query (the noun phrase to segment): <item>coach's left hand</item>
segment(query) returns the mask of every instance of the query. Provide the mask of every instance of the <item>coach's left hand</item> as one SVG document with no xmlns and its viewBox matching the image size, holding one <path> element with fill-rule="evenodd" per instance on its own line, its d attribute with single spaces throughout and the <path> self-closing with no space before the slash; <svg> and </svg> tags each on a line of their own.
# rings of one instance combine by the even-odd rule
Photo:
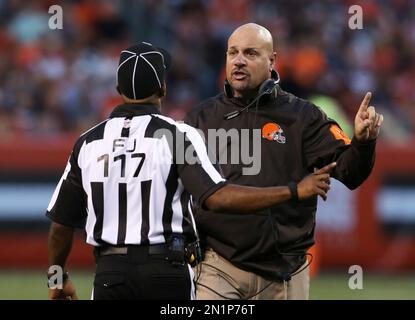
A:
<svg viewBox="0 0 415 320">
<path fill-rule="evenodd" d="M 355 118 L 355 131 L 354 135 L 357 140 L 362 142 L 375 139 L 378 137 L 383 120 L 383 115 L 376 112 L 374 107 L 369 105 L 370 100 L 372 95 L 369 91 L 365 96 L 360 106 Z"/>
</svg>

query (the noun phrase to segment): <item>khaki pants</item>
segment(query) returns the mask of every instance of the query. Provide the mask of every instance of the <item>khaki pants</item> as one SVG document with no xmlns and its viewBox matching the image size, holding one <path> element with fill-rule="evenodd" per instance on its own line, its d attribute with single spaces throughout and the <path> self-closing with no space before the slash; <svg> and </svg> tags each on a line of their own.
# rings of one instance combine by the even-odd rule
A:
<svg viewBox="0 0 415 320">
<path fill-rule="evenodd" d="M 200 273 L 199 279 L 197 272 L 195 276 L 198 278 L 196 292 L 196 300 L 244 299 L 265 300 L 308 299 L 309 283 L 309 269 L 308 267 L 296 275 L 289 281 L 270 281 L 253 273 L 242 270 L 236 267 L 211 249 L 206 252 L 204 261 L 194 270 Z"/>
<path fill-rule="evenodd" d="M 292 276 L 292 280 L 288 281 L 287 290 L 287 300 L 309 300 L 310 276 L 310 266 L 304 267 L 309 263 L 307 262 L 298 270 L 304 269 L 297 274 Z"/>
</svg>

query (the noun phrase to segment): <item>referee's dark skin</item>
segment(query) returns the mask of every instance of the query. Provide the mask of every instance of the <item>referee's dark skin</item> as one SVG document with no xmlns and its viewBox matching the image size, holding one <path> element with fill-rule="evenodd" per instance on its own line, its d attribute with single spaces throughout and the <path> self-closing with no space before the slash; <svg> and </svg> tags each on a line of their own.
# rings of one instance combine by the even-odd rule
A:
<svg viewBox="0 0 415 320">
<path fill-rule="evenodd" d="M 202 204 L 206 208 L 214 212 L 224 212 L 229 213 L 242 214 L 265 209 L 282 202 L 297 198 L 301 200 L 317 195 L 321 196 L 325 201 L 330 187 L 330 172 L 336 165 L 336 163 L 331 163 L 308 176 L 298 183 L 296 196 L 288 186 L 283 186 L 262 188 L 242 186 L 233 184 L 225 184 L 208 197 Z M 50 265 L 57 265 L 66 271 L 66 263 L 71 250 L 74 232 L 74 228 L 53 221 L 50 226 L 48 242 L 48 256 Z M 150 96 L 142 99 L 132 99 L 120 92 L 124 102 L 130 105 L 135 105 L 138 109 L 142 105 L 153 105 L 160 109 L 161 107 L 161 101 L 165 94 L 166 90 L 165 81 L 161 90 Z M 78 299 L 75 288 L 69 276 L 64 280 L 62 289 L 49 288 L 49 299 Z M 191 194 L 193 190 L 185 190 Z"/>
</svg>

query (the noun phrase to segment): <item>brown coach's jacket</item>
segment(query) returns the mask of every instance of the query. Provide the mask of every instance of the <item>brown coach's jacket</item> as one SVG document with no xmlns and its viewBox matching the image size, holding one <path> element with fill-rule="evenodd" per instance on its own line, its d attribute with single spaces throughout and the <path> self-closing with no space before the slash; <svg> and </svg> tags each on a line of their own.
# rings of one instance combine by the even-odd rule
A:
<svg viewBox="0 0 415 320">
<path fill-rule="evenodd" d="M 226 148 L 227 164 L 220 163 L 223 174 L 232 183 L 256 187 L 283 186 L 292 181 L 298 182 L 305 176 L 315 170 L 336 160 L 337 164 L 331 175 L 342 182 L 350 189 L 355 189 L 368 177 L 374 164 L 376 141 L 361 143 L 354 139 L 350 140 L 333 120 L 328 118 L 320 108 L 283 90 L 278 87 L 277 98 L 264 103 L 257 108 L 253 107 L 230 120 L 225 120 L 224 115 L 248 105 L 237 98 L 228 98 L 222 93 L 203 102 L 186 116 L 185 122 L 202 130 L 207 138 L 209 129 L 248 129 L 261 129 L 260 173 L 253 175 L 242 175 L 242 169 L 247 165 L 231 163 L 231 147 Z M 305 262 L 305 253 L 314 243 L 315 218 L 317 202 L 317 196 L 298 203 L 286 202 L 265 211 L 242 215 L 230 214 L 217 214 L 200 210 L 196 216 L 196 221 L 205 244 L 238 267 L 258 274 L 270 279 L 286 279 Z M 252 156 L 252 134 L 249 143 Z M 211 148 L 213 142 L 208 140 Z M 216 155 L 220 154 L 217 148 Z"/>
</svg>

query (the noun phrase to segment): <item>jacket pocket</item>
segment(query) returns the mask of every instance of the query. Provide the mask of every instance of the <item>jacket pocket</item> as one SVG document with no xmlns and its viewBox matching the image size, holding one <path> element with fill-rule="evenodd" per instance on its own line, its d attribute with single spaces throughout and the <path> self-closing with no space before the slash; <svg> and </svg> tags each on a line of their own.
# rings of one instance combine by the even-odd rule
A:
<svg viewBox="0 0 415 320">
<path fill-rule="evenodd" d="M 120 273 L 106 272 L 95 275 L 94 286 L 108 288 L 124 284 L 125 282 L 125 275 Z"/>
</svg>

